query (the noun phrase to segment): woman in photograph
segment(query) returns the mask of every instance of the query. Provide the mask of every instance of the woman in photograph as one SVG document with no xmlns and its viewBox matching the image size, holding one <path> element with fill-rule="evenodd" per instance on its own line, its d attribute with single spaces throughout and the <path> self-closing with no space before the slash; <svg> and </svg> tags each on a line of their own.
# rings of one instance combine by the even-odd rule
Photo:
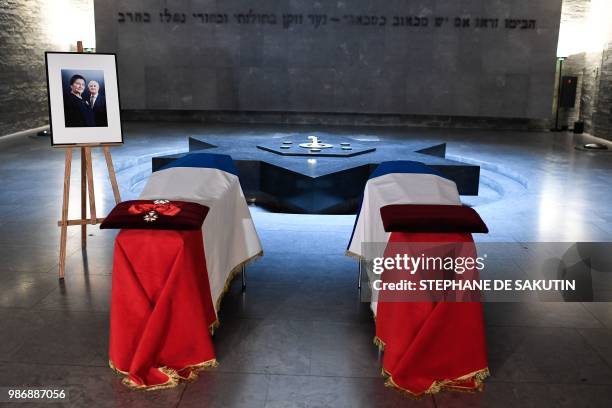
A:
<svg viewBox="0 0 612 408">
<path fill-rule="evenodd" d="M 85 88 L 85 79 L 82 75 L 74 74 L 70 80 L 70 84 L 69 93 L 64 96 L 64 104 L 65 126 L 68 127 L 86 127 L 95 126 L 94 114 L 88 102 L 82 98 L 82 94 Z"/>
</svg>

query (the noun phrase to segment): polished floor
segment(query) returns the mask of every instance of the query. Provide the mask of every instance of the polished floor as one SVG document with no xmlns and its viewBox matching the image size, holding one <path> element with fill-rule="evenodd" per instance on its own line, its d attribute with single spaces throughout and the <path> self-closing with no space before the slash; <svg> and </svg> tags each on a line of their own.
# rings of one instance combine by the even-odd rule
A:
<svg viewBox="0 0 612 408">
<path fill-rule="evenodd" d="M 279 215 L 252 206 L 253 215 L 266 255 L 248 269 L 248 290 L 243 295 L 236 284 L 222 302 L 221 327 L 214 336 L 220 367 L 201 374 L 199 381 L 165 391 L 133 392 L 123 387 L 107 366 L 109 311 L 114 233 L 89 226 L 88 249 L 81 252 L 78 227 L 70 230 L 66 280 L 62 285 L 57 281 L 58 229 L 64 162 L 63 149 L 52 149 L 47 138 L 32 136 L 0 138 L 0 322 L 0 387 L 35 386 L 67 389 L 70 397 L 65 406 L 126 407 L 479 407 L 606 407 L 612 405 L 612 303 L 487 303 L 485 307 L 489 359 L 492 375 L 481 394 L 445 393 L 414 400 L 384 386 L 376 349 L 372 343 L 374 327 L 368 305 L 358 301 L 355 261 L 343 256 L 355 216 Z M 405 140 L 448 141 L 448 158 L 482 165 L 481 195 L 463 199 L 475 207 L 488 224 L 492 234 L 478 239 L 498 242 L 551 241 L 609 241 L 612 237 L 612 153 L 592 153 L 575 150 L 574 145 L 588 140 L 566 133 L 380 128 L 319 128 L 323 131 L 357 138 Z M 230 138 L 269 134 L 273 137 L 309 132 L 311 128 L 271 126 L 209 126 L 201 124 L 126 123 L 124 147 L 112 149 L 124 200 L 137 197 L 150 171 L 150 156 L 187 151 L 187 135 L 224 135 Z M 97 210 L 103 215 L 114 205 L 101 152 L 94 152 Z M 74 162 L 71 215 L 78 216 L 78 162 Z"/>
</svg>

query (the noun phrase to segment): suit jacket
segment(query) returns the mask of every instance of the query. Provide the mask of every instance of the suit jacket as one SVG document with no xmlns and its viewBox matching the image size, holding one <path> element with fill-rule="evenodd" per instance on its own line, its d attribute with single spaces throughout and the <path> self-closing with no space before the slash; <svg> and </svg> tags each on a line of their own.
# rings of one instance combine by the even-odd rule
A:
<svg viewBox="0 0 612 408">
<path fill-rule="evenodd" d="M 105 94 L 99 93 L 94 103 L 91 107 L 93 113 L 95 125 L 97 127 L 107 127 L 108 125 L 106 104 L 105 99 Z"/>
<path fill-rule="evenodd" d="M 90 127 L 95 126 L 94 114 L 87 101 L 71 93 L 69 93 L 64 95 L 64 105 L 65 127 Z"/>
</svg>

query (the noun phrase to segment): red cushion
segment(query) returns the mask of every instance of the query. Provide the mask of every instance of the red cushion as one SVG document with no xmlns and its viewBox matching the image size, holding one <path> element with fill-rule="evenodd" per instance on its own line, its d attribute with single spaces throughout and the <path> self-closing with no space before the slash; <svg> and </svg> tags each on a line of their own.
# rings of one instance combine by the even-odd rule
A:
<svg viewBox="0 0 612 408">
<path fill-rule="evenodd" d="M 148 229 L 171 230 L 196 230 L 201 229 L 209 208 L 197 203 L 181 201 L 155 200 L 132 200 L 119 203 L 104 220 L 100 226 L 101 229 Z"/>
<path fill-rule="evenodd" d="M 430 205 L 410 204 L 387 205 L 380 209 L 385 231 L 390 232 L 394 231 L 409 232 L 455 232 L 478 233 L 488 233 L 488 228 L 475 210 L 471 208 L 458 205 Z"/>
</svg>

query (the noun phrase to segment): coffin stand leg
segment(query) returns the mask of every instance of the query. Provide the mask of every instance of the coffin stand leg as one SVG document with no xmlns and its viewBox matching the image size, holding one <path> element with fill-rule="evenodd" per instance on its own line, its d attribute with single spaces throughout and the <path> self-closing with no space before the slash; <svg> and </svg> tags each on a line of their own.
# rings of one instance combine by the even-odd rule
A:
<svg viewBox="0 0 612 408">
<path fill-rule="evenodd" d="M 361 290 L 361 285 L 363 269 L 362 261 L 363 260 L 359 259 L 358 264 L 358 289 Z"/>
<path fill-rule="evenodd" d="M 242 287 L 242 288 L 243 293 L 246 289 L 246 266 L 244 265 L 242 265 L 241 269 Z"/>
</svg>

